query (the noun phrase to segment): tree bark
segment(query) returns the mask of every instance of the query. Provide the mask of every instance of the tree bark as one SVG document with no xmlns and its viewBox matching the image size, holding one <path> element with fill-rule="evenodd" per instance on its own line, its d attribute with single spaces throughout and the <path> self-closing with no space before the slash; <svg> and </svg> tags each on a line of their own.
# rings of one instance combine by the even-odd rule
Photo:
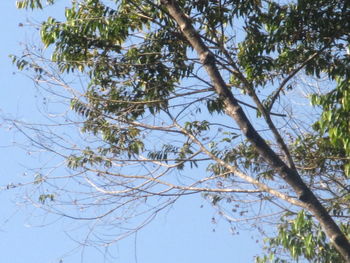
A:
<svg viewBox="0 0 350 263">
<path fill-rule="evenodd" d="M 271 148 L 255 129 L 252 125 L 238 102 L 225 83 L 216 65 L 216 61 L 215 57 L 204 43 L 199 34 L 195 29 L 187 15 L 183 13 L 176 0 L 160 0 L 163 6 L 177 23 L 183 34 L 197 53 L 201 62 L 202 63 L 214 86 L 216 92 L 224 102 L 226 113 L 234 119 L 246 137 L 259 153 L 264 160 L 279 174 L 284 181 L 293 188 L 299 199 L 315 217 L 319 221 L 325 232 L 330 239 L 334 246 L 342 256 L 346 262 L 350 262 L 350 243 L 340 229 L 333 219 L 314 194 L 303 181 L 297 171 L 290 168 Z"/>
</svg>

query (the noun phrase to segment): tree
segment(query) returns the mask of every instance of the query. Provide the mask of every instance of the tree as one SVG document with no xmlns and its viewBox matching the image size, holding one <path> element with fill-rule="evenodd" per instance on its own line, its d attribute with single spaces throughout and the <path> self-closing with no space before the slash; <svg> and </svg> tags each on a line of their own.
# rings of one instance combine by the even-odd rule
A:
<svg viewBox="0 0 350 263">
<path fill-rule="evenodd" d="M 349 223 L 350 130 L 349 125 L 350 96 L 349 83 L 350 8 L 348 2 L 331 0 L 286 2 L 254 0 L 243 1 L 235 0 L 204 1 L 146 0 L 116 1 L 83 0 L 74 2 L 65 11 L 65 22 L 50 18 L 40 26 L 42 44 L 53 53 L 50 60 L 45 59 L 40 50 L 27 49 L 23 57 L 12 57 L 20 69 L 32 69 L 38 86 L 47 85 L 55 92 L 54 85 L 63 87 L 70 92 L 71 108 L 80 115 L 81 129 L 86 136 L 80 146 L 67 145 L 67 140 L 60 135 L 40 140 L 31 138 L 35 145 L 59 154 L 67 159 L 67 165 L 73 172 L 71 180 L 89 186 L 88 198 L 100 197 L 100 212 L 90 219 L 105 219 L 124 208 L 130 212 L 130 219 L 135 215 L 131 207 L 148 202 L 153 207 L 149 212 L 154 213 L 183 195 L 201 193 L 220 209 L 223 216 L 230 219 L 225 207 L 245 207 L 238 213 L 249 218 L 266 202 L 275 216 L 295 217 L 295 222 L 282 219 L 277 223 L 281 226 L 278 236 L 270 239 L 271 251 L 281 246 L 294 258 L 302 256 L 310 260 L 318 260 L 313 251 L 326 247 L 329 259 L 350 262 Z M 25 0 L 17 2 L 20 8 L 43 8 L 41 0 Z M 57 191 L 70 191 L 60 186 L 51 193 L 39 195 L 41 202 L 61 196 Z M 80 89 L 63 81 L 71 76 L 80 77 L 83 84 Z M 36 182 L 40 184 L 51 182 L 50 176 L 40 174 Z M 191 170 L 200 170 L 203 176 L 199 178 L 191 176 Z M 292 103 L 296 97 L 303 106 Z M 250 204 L 245 206 L 241 199 L 248 199 Z M 73 203 L 79 205 L 79 198 L 74 198 Z M 302 91 L 307 97 L 301 97 L 298 91 Z M 54 146 L 61 146 L 62 150 L 54 150 Z M 316 232 L 323 236 L 318 240 Z M 307 105 L 311 101 L 314 107 Z"/>
</svg>

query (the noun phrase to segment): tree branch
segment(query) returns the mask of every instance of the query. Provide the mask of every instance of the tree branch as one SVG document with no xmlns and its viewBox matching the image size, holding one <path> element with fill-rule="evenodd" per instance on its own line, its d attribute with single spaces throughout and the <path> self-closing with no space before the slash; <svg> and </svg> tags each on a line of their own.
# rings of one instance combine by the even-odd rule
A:
<svg viewBox="0 0 350 263">
<path fill-rule="evenodd" d="M 233 118 L 239 126 L 243 133 L 256 149 L 265 161 L 269 163 L 272 168 L 292 187 L 307 210 L 314 214 L 333 244 L 347 262 L 350 262 L 350 244 L 344 234 L 314 194 L 303 181 L 297 171 L 288 167 L 270 147 L 255 129 L 250 122 L 235 98 L 226 85 L 215 63 L 215 57 L 201 39 L 198 33 L 194 28 L 189 18 L 184 14 L 175 0 L 161 0 L 162 5 L 167 9 L 169 13 L 178 24 L 182 32 L 197 53 L 213 84 L 217 93 L 223 99 L 227 114 Z"/>
<path fill-rule="evenodd" d="M 306 66 L 306 64 L 316 57 L 324 51 L 326 47 L 323 48 L 317 52 L 316 52 L 307 59 L 297 68 L 290 73 L 282 82 L 277 90 L 273 96 L 267 110 L 270 114 L 270 112 L 274 104 L 280 93 L 288 82 L 291 79 L 302 69 Z"/>
</svg>

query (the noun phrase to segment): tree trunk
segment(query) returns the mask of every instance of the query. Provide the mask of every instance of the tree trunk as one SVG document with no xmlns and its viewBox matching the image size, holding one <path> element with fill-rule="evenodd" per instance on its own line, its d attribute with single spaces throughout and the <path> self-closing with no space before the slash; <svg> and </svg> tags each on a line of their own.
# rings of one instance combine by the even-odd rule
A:
<svg viewBox="0 0 350 263">
<path fill-rule="evenodd" d="M 184 14 L 175 0 L 161 0 L 162 4 L 179 26 L 183 34 L 197 53 L 211 80 L 215 88 L 216 92 L 224 102 L 226 113 L 234 119 L 246 137 L 259 153 L 264 160 L 279 174 L 286 183 L 291 186 L 297 195 L 299 200 L 303 202 L 311 213 L 315 216 L 322 226 L 325 232 L 335 247 L 345 260 L 346 262 L 350 262 L 350 243 L 332 218 L 314 194 L 306 185 L 296 170 L 291 169 L 271 148 L 255 129 L 252 125 L 237 101 L 226 85 L 216 65 L 215 57 L 201 39 L 200 35 L 196 31 L 193 26 L 190 19 Z"/>
</svg>

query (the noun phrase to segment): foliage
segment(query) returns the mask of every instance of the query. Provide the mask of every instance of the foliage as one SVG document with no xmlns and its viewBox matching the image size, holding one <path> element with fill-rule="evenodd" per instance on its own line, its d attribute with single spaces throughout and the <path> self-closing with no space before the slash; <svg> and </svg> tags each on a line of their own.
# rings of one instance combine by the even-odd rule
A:
<svg viewBox="0 0 350 263">
<path fill-rule="evenodd" d="M 29 8 L 33 9 L 38 8 L 42 9 L 43 8 L 43 4 L 41 0 L 25 0 L 23 1 L 17 1 L 16 4 L 17 8 L 23 9 L 22 8 L 28 9 Z M 54 2 L 54 0 L 46 0 L 47 4 L 53 4 Z"/>
<path fill-rule="evenodd" d="M 337 87 L 326 94 L 319 96 L 313 96 L 312 101 L 314 105 L 320 105 L 323 110 L 320 120 L 315 125 L 315 129 L 319 131 L 321 134 L 325 134 L 329 136 L 331 144 L 345 151 L 345 156 L 350 156 L 350 123 L 349 114 L 350 104 L 349 106 L 350 98 L 350 72 L 346 72 L 337 78 Z M 344 171 L 347 176 L 350 176 L 350 162 L 349 159 L 344 165 Z M 350 56 L 346 58 L 348 61 Z"/>
<path fill-rule="evenodd" d="M 329 263 L 342 262 L 342 259 L 333 247 L 329 245 L 326 236 L 319 225 L 315 224 L 311 215 L 306 214 L 305 211 L 300 211 L 294 220 L 288 219 L 292 216 L 287 214 L 282 218 L 278 231 L 278 235 L 276 237 L 267 239 L 269 255 L 262 258 L 257 258 L 256 262 L 262 263 L 265 262 L 290 262 L 287 255 L 284 260 L 281 256 L 285 251 L 289 251 L 292 259 L 298 261 L 301 259 L 305 259 L 311 262 L 320 263 Z M 349 233 L 349 226 L 343 226 L 342 226 L 345 233 Z"/>
<path fill-rule="evenodd" d="M 81 0 L 71 2 L 71 6 L 66 8 L 64 22 L 50 16 L 41 26 L 40 33 L 43 46 L 52 53 L 49 64 L 43 64 L 39 54 L 27 50 L 22 57 L 13 56 L 13 61 L 19 69 L 31 69 L 38 84 L 43 82 L 53 91 L 52 82 L 73 92 L 69 93 L 71 109 L 80 116 L 77 125 L 87 140 L 78 147 L 62 146 L 67 142 L 58 135 L 54 144 L 62 149 L 75 180 L 89 188 L 85 196 L 93 197 L 92 191 L 105 197 L 100 205 L 105 210 L 94 218 L 104 218 L 107 225 L 114 221 L 113 215 L 131 203 L 151 203 L 153 207 L 165 207 L 148 200 L 153 197 L 172 196 L 174 201 L 181 195 L 203 192 L 221 212 L 225 216 L 233 200 L 242 206 L 245 200 L 250 200 L 241 214 L 253 219 L 263 203 L 268 203 L 275 214 L 297 215 L 294 220 L 280 219 L 278 236 L 269 240 L 269 250 L 275 254 L 281 245 L 295 259 L 303 257 L 314 262 L 339 262 L 339 256 L 320 227 L 335 224 L 329 215 L 335 216 L 344 229 L 336 234 L 344 237 L 349 218 L 350 134 L 349 48 L 350 38 L 350 7 L 347 1 L 324 0 L 320 1 L 264 1 L 260 0 L 180 1 L 122 0 L 115 1 Z M 83 89 L 73 85 L 67 89 L 67 85 L 61 78 L 72 76 L 83 80 Z M 26 0 L 18 3 L 19 8 L 43 8 L 41 1 Z M 315 107 L 297 105 L 292 101 L 297 97 L 307 104 L 312 103 Z M 40 195 L 42 204 L 48 198 L 57 203 L 57 196 Z M 87 206 L 82 196 L 74 201 L 77 205 Z M 35 182 L 45 183 L 51 180 L 48 175 Z M 302 99 L 298 90 L 309 96 Z M 201 178 L 192 175 L 197 171 L 201 172 Z M 57 185 L 57 191 L 69 191 Z M 309 211 L 300 213 L 300 207 Z M 268 260 L 266 255 L 260 262 Z M 279 258 L 273 262 L 284 262 Z"/>
</svg>

